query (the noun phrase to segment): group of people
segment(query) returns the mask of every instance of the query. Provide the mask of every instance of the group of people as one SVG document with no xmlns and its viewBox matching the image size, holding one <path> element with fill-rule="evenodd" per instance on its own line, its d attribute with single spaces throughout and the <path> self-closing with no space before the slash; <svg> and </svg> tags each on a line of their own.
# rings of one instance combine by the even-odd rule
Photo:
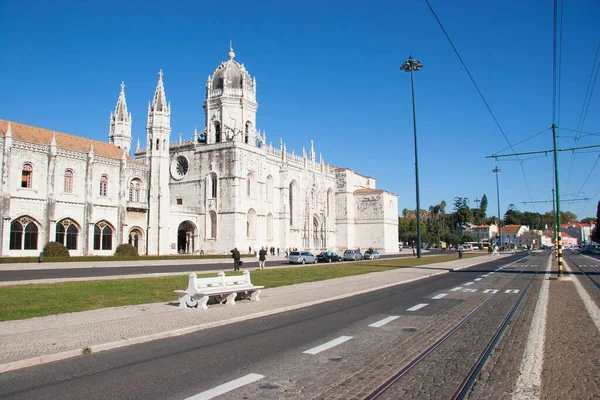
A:
<svg viewBox="0 0 600 400">
<path fill-rule="evenodd" d="M 240 267 L 243 263 L 241 260 L 241 255 L 236 246 L 235 248 L 231 250 L 232 256 L 234 263 L 234 271 L 239 271 Z M 259 263 L 259 268 L 260 270 L 264 269 L 267 253 L 266 247 L 261 247 L 257 255 Z M 271 255 L 275 255 L 275 250 L 279 255 L 279 248 L 275 249 L 274 247 L 270 247 L 269 251 Z"/>
</svg>

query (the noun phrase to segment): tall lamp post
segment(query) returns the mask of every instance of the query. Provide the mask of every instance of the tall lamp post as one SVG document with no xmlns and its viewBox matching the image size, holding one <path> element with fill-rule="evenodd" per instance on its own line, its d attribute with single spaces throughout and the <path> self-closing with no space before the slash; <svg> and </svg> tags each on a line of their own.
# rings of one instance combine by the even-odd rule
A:
<svg viewBox="0 0 600 400">
<path fill-rule="evenodd" d="M 498 215 L 498 226 L 500 239 L 500 243 L 502 243 L 503 245 L 502 238 L 502 231 L 500 225 L 500 208 L 499 193 L 498 174 L 498 173 L 502 171 L 497 166 L 491 171 L 496 174 L 497 192 Z"/>
<path fill-rule="evenodd" d="M 399 69 L 405 72 L 410 72 L 411 80 L 412 105 L 413 115 L 414 141 L 415 163 L 416 191 L 416 208 L 417 230 L 417 257 L 421 259 L 421 238 L 420 215 L 419 179 L 418 174 L 418 162 L 417 139 L 416 117 L 414 91 L 414 84 L 413 71 L 419 71 L 423 66 L 419 60 L 413 60 L 412 56 L 409 56 L 409 58 Z"/>
</svg>

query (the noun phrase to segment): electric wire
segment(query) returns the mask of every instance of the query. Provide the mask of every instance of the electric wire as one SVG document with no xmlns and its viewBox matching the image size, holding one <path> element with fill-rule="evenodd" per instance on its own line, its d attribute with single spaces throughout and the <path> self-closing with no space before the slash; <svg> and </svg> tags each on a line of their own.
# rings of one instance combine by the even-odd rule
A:
<svg viewBox="0 0 600 400">
<path fill-rule="evenodd" d="M 437 15 L 428 0 L 425 0 L 426 3 L 451 46 L 468 76 L 481 98 L 499 130 L 515 156 L 519 160 L 522 173 L 529 196 L 531 199 L 531 194 L 523 163 L 519 156 L 516 153 L 513 146 L 509 140 L 496 117 L 475 81 L 459 53 L 456 47 L 449 36 Z"/>
<path fill-rule="evenodd" d="M 597 77 L 598 71 L 600 68 L 600 63 L 597 62 L 600 49 L 600 41 L 597 47 L 592 65 L 584 99 L 577 126 L 577 133 L 574 138 L 573 147 L 577 147 L 577 144 L 580 138 L 579 134 L 583 128 L 591 100 Z M 573 171 L 575 166 L 576 152 L 573 152 L 571 158 L 566 188 L 568 188 L 570 184 Z"/>
</svg>

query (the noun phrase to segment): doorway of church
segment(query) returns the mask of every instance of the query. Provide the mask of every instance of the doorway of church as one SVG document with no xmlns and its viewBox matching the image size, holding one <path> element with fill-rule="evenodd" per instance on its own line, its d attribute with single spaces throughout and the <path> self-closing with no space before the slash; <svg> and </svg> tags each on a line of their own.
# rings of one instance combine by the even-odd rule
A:
<svg viewBox="0 0 600 400">
<path fill-rule="evenodd" d="M 196 249 L 195 239 L 196 233 L 196 228 L 194 224 L 190 221 L 185 221 L 180 224 L 178 228 L 177 241 L 177 248 L 179 254 L 192 254 Z"/>
</svg>

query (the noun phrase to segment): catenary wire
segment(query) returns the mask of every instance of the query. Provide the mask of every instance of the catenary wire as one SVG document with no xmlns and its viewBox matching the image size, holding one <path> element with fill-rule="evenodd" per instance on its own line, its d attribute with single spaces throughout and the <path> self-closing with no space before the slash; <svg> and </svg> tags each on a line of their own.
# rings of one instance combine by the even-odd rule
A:
<svg viewBox="0 0 600 400">
<path fill-rule="evenodd" d="M 516 153 L 513 146 L 509 140 L 492 110 L 475 81 L 455 46 L 428 0 L 425 1 L 437 22 L 454 51 L 467 74 L 477 91 L 498 128 L 515 156 L 520 162 L 521 169 L 530 200 L 531 198 L 531 194 L 523 163 L 519 156 Z"/>
</svg>

